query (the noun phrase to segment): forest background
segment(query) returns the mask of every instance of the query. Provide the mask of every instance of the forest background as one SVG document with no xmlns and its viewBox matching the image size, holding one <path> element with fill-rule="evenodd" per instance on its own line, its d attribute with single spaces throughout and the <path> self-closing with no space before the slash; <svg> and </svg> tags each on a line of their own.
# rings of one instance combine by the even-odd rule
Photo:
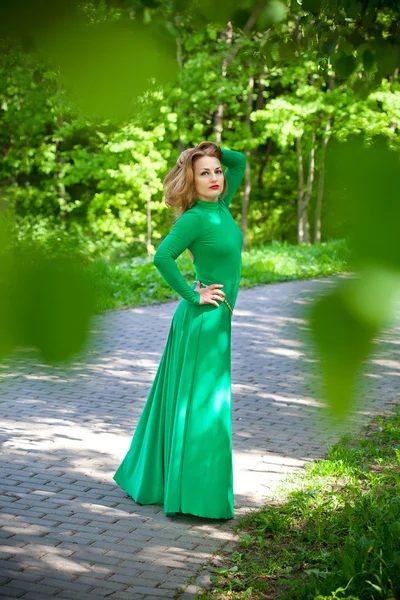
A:
<svg viewBox="0 0 400 600">
<path fill-rule="evenodd" d="M 310 369 L 303 378 L 312 383 L 314 396 L 328 401 L 333 412 L 342 416 L 354 405 L 360 373 L 379 336 L 392 317 L 400 289 L 399 222 L 400 0 L 104 0 L 92 1 L 16 0 L 0 5 L 0 360 L 18 348 L 38 350 L 45 362 L 64 362 L 77 355 L 89 335 L 92 314 L 107 309 L 176 298 L 151 264 L 154 251 L 171 226 L 174 217 L 163 203 L 162 181 L 183 150 L 207 139 L 247 155 L 245 179 L 230 208 L 245 236 L 242 286 L 349 270 L 345 277 L 339 277 L 300 314 L 315 345 L 315 357 L 307 350 Z M 250 529 L 220 572 L 212 598 L 259 598 L 270 588 L 271 572 L 278 585 L 291 586 L 286 598 L 328 600 L 354 594 L 347 599 L 392 598 L 399 588 L 399 411 L 389 419 L 377 421 L 367 438 L 332 448 L 329 460 L 309 465 L 304 491 L 295 489 L 292 502 L 272 510 L 269 506 L 245 524 Z M 194 277 L 189 256 L 177 259 L 186 278 Z M 396 348 L 389 369 L 396 369 Z M 70 259 L 78 250 L 79 262 Z"/>
<path fill-rule="evenodd" d="M 343 142 L 361 134 L 366 144 L 383 137 L 398 151 L 398 122 L 400 117 L 398 12 L 393 2 L 325 2 L 237 1 L 214 6 L 212 2 L 105 1 L 72 4 L 62 14 L 45 1 L 34 9 L 25 3 L 2 15 L 2 59 L 0 73 L 0 171 L 1 193 L 18 226 L 18 238 L 44 241 L 66 234 L 90 256 L 102 256 L 111 261 L 135 257 L 150 257 L 171 226 L 173 216 L 163 203 L 162 181 L 182 150 L 207 139 L 247 154 L 246 179 L 231 209 L 245 236 L 245 247 L 260 247 L 274 240 L 309 244 L 344 236 L 341 213 L 326 197 L 326 151 L 330 140 Z"/>
</svg>

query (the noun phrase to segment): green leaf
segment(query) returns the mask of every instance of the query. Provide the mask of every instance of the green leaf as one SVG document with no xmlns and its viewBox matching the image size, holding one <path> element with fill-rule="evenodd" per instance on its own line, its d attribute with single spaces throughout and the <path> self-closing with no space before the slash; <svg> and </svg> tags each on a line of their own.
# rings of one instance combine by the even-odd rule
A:
<svg viewBox="0 0 400 600">
<path fill-rule="evenodd" d="M 395 44 L 392 40 L 388 40 L 380 43 L 375 46 L 376 61 L 380 75 L 385 77 L 394 73 L 395 69 L 399 66 L 400 62 L 400 47 L 396 42 Z"/>
<path fill-rule="evenodd" d="M 306 574 L 316 576 L 314 577 L 319 578 L 326 579 L 330 573 L 326 571 L 321 571 L 317 569 L 305 569 L 304 571 Z"/>
<path fill-rule="evenodd" d="M 375 584 L 368 580 L 366 580 L 366 584 L 367 583 L 377 591 L 381 594 L 382 594 L 382 588 L 379 586 Z"/>
<path fill-rule="evenodd" d="M 350 55 L 342 55 L 333 62 L 334 68 L 338 76 L 345 79 L 353 72 L 356 66 L 356 60 L 354 56 Z"/>
<path fill-rule="evenodd" d="M 347 289 L 339 289 L 317 301 L 312 308 L 310 323 L 313 337 L 320 356 L 321 366 L 324 376 L 326 395 L 332 411 L 335 415 L 344 415 L 350 407 L 354 391 L 356 378 L 362 363 L 368 355 L 372 346 L 372 342 L 377 330 L 366 323 L 349 309 L 346 293 Z"/>
<path fill-rule="evenodd" d="M 370 70 L 374 64 L 375 60 L 374 55 L 370 50 L 366 50 L 363 54 L 363 61 L 364 67 L 366 70 Z"/>
<path fill-rule="evenodd" d="M 396 521 L 390 524 L 390 528 L 394 535 L 399 536 L 400 536 L 400 521 Z"/>
<path fill-rule="evenodd" d="M 321 0 L 302 0 L 302 9 L 308 12 L 310 12 L 314 14 L 318 14 L 320 12 L 321 8 Z"/>
<path fill-rule="evenodd" d="M 257 21 L 260 28 L 264 28 L 266 29 L 272 25 L 278 23 L 283 20 L 286 14 L 286 7 L 283 3 L 278 0 L 269 0 L 265 8 L 261 13 Z"/>
<path fill-rule="evenodd" d="M 243 28 L 247 22 L 251 14 L 251 11 L 246 9 L 240 8 L 234 12 L 232 19 L 231 19 L 234 26 L 239 28 Z"/>
<path fill-rule="evenodd" d="M 321 51 L 324 53 L 329 54 L 336 48 L 338 41 L 339 37 L 338 34 L 332 34 L 328 36 L 328 38 L 322 43 L 321 47 Z"/>
<path fill-rule="evenodd" d="M 280 59 L 285 62 L 289 62 L 293 60 L 296 54 L 296 47 L 294 43 L 295 42 L 288 41 L 278 46 L 278 51 Z"/>
<path fill-rule="evenodd" d="M 236 573 L 238 570 L 238 566 L 236 565 L 229 568 L 220 568 L 216 569 L 216 572 L 219 574 Z"/>
</svg>

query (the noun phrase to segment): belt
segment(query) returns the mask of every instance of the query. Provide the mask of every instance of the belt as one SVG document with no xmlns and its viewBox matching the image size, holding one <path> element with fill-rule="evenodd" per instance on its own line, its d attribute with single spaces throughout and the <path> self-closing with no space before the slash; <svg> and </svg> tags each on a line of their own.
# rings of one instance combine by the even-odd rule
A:
<svg viewBox="0 0 400 600">
<path fill-rule="evenodd" d="M 233 316 L 233 310 L 232 308 L 226 299 L 224 297 L 223 301 L 227 306 Z M 207 285 L 203 283 L 199 280 L 195 280 L 194 284 L 195 283 L 199 283 L 200 285 L 200 287 L 208 287 Z"/>
</svg>

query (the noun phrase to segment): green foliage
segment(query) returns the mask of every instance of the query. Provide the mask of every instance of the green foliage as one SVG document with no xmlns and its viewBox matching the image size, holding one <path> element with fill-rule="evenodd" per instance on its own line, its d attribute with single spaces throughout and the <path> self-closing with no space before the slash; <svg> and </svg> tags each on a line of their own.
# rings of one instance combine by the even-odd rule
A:
<svg viewBox="0 0 400 600">
<path fill-rule="evenodd" d="M 20 239 L 31 235 L 38 240 L 53 236 L 55 230 L 67 232 L 71 237 L 84 237 L 89 240 L 89 252 L 93 254 L 114 247 L 116 254 L 122 243 L 133 254 L 144 254 L 153 247 L 147 240 L 147 223 L 146 216 L 148 208 L 153 211 L 153 226 L 165 221 L 160 194 L 162 187 L 162 175 L 167 165 L 165 154 L 169 154 L 169 143 L 161 144 L 167 128 L 162 123 L 148 132 L 132 124 L 120 125 L 106 122 L 96 126 L 78 115 L 68 104 L 64 92 L 60 91 L 54 74 L 41 68 L 39 61 L 30 55 L 26 56 L 16 50 L 10 50 L 4 55 L 7 59 L 0 73 L 0 99 L 3 111 L 3 127 L 0 134 L 5 156 L 1 164 L 2 194 L 20 228 Z"/>
<path fill-rule="evenodd" d="M 98 22 L 90 21 L 78 12 L 72 18 L 58 21 L 37 36 L 37 43 L 41 52 L 45 52 L 47 57 L 60 69 L 60 80 L 67 90 L 72 94 L 86 115 L 92 118 L 127 118 L 131 114 L 133 101 L 148 89 L 150 80 L 156 81 L 158 85 L 166 83 L 175 77 L 177 71 L 174 42 L 165 29 L 154 23 L 143 24 L 110 18 Z"/>
<path fill-rule="evenodd" d="M 67 361 L 82 349 L 87 338 L 91 316 L 95 313 L 94 281 L 85 259 L 69 246 L 55 250 L 49 245 L 46 250 L 33 243 L 26 244 L 22 243 L 16 244 L 10 233 L 10 228 L 4 219 L 0 224 L 0 284 L 2 292 L 0 298 L 0 358 L 4 358 L 18 347 L 37 349 L 46 362 Z"/>
<path fill-rule="evenodd" d="M 243 253 L 243 259 L 241 287 L 250 287 L 254 285 L 296 279 L 302 279 L 322 276 L 344 271 L 349 268 L 349 257 L 346 245 L 343 241 L 334 241 L 327 243 L 318 244 L 311 247 L 305 246 L 282 244 L 275 242 L 268 246 L 259 248 L 255 248 Z"/>
<path fill-rule="evenodd" d="M 315 337 L 325 371 L 329 398 L 342 413 L 349 406 L 355 379 L 377 331 L 385 322 L 397 284 L 398 167 L 400 104 L 399 71 L 400 11 L 392 0 L 376 2 L 271 1 L 264 4 L 247 0 L 216 2 L 140 0 L 136 2 L 88 2 L 66 6 L 47 2 L 35 11 L 27 0 L 18 0 L 5 10 L 0 7 L 0 195 L 17 225 L 19 242 L 41 244 L 46 248 L 73 243 L 87 259 L 105 290 L 98 290 L 99 309 L 164 300 L 174 296 L 150 269 L 137 270 L 135 260 L 150 259 L 157 245 L 170 228 L 173 220 L 163 204 L 162 180 L 183 149 L 205 139 L 221 141 L 221 145 L 246 152 L 248 164 L 245 196 L 239 191 L 232 206 L 233 218 L 247 226 L 243 286 L 341 271 L 348 258 L 329 256 L 322 245 L 315 248 L 302 264 L 294 248 L 269 254 L 271 242 L 326 241 L 345 237 L 352 252 L 352 265 L 366 270 L 361 285 L 352 284 L 316 306 L 314 314 Z M 378 160 L 351 145 L 357 135 L 367 148 L 379 143 L 386 146 Z M 328 157 L 335 155 L 336 165 L 332 171 Z M 353 366 L 342 367 L 345 356 Z M 356 337 L 357 343 L 347 344 L 348 337 Z M 324 326 L 328 314 L 332 326 Z"/>
<path fill-rule="evenodd" d="M 349 73 L 346 81 L 332 89 L 329 82 L 335 79 L 334 65 L 344 57 L 362 56 L 370 74 L 376 73 L 378 52 L 375 37 L 381 28 L 389 45 L 397 19 L 388 6 L 372 24 L 355 25 L 353 16 L 347 18 L 345 31 L 341 20 L 352 5 L 342 6 L 340 19 L 326 8 L 312 2 L 309 9 L 293 5 L 270 31 L 267 14 L 261 13 L 255 22 L 256 36 L 242 36 L 239 23 L 248 19 L 254 6 L 249 2 L 234 4 L 221 3 L 221 14 L 228 12 L 238 23 L 233 32 L 234 58 L 225 77 L 221 66 L 227 51 L 223 24 L 211 20 L 205 27 L 196 26 L 196 19 L 207 14 L 207 5 L 194 5 L 180 16 L 180 26 L 176 25 L 173 9 L 157 3 L 134 10 L 166 42 L 166 34 L 179 39 L 184 57 L 177 79 L 161 88 L 147 79 L 146 90 L 133 102 L 136 92 L 129 88 L 136 78 L 125 76 L 126 62 L 117 65 L 111 52 L 94 53 L 92 75 L 102 73 L 101 86 L 107 84 L 106 72 L 115 78 L 115 85 L 107 85 L 107 94 L 101 94 L 91 79 L 76 75 L 70 84 L 87 87 L 90 92 L 83 104 L 94 105 L 93 92 L 103 102 L 131 103 L 130 117 L 123 119 L 94 119 L 85 114 L 66 80 L 85 65 L 67 50 L 74 24 L 51 28 L 51 39 L 38 37 L 38 48 L 47 48 L 47 55 L 22 52 L 15 43 L 2 41 L 0 77 L 1 121 L 0 125 L 2 197 L 7 199 L 23 230 L 27 219 L 31 226 L 42 228 L 48 218 L 48 229 L 59 228 L 74 234 L 78 230 L 91 239 L 91 252 L 100 254 L 105 247 L 115 250 L 109 254 L 117 256 L 123 241 L 128 241 L 130 257 L 149 253 L 171 225 L 163 208 L 161 180 L 178 155 L 178 139 L 188 146 L 214 136 L 215 99 L 224 103 L 223 144 L 251 153 L 252 179 L 248 240 L 258 246 L 274 240 L 296 241 L 297 160 L 294 141 L 301 135 L 307 148 L 313 131 L 317 134 L 317 148 L 323 138 L 327 119 L 333 120 L 329 137 L 344 141 L 357 132 L 370 140 L 379 135 L 387 136 L 392 146 L 398 147 L 397 123 L 400 115 L 398 83 L 381 77 L 362 95 L 358 85 L 371 83 L 357 62 L 357 76 Z M 122 31 L 118 43 L 125 43 L 131 8 L 123 6 L 118 10 L 104 2 L 96 5 L 89 2 L 80 8 L 78 30 L 84 29 L 92 40 L 90 52 L 94 52 L 100 28 Z M 322 229 L 326 239 L 337 236 L 330 214 L 324 214 Z M 258 77 L 252 90 L 252 107 L 249 103 L 249 64 Z M 273 141 L 273 154 L 264 168 L 265 143 Z M 309 27 L 318 12 L 320 18 L 316 31 L 317 47 Z M 322 58 L 324 40 L 335 37 L 325 51 L 330 58 Z M 240 192 L 233 213 L 240 219 Z M 279 8 L 282 4 L 268 4 L 267 13 Z M 58 67 L 53 66 L 54 52 L 60 53 Z M 129 59 L 131 64 L 146 66 L 146 61 Z M 299 25 L 298 45 L 293 43 L 293 35 Z M 148 207 L 151 211 L 151 234 L 147 221 Z M 63 43 L 53 45 L 61 30 Z M 119 84 L 129 86 L 122 95 Z M 368 5 L 365 16 L 373 13 Z M 124 59 L 131 53 L 119 52 Z"/>
<path fill-rule="evenodd" d="M 286 501 L 279 506 L 265 506 L 262 510 L 250 513 L 241 519 L 238 525 L 239 541 L 237 550 L 224 558 L 224 564 L 213 579 L 214 591 L 198 596 L 199 600 L 221 600 L 227 597 L 237 599 L 274 597 L 284 600 L 355 600 L 394 598 L 400 588 L 400 537 L 398 533 L 400 525 L 399 483 L 400 457 L 398 446 L 400 439 L 400 406 L 391 415 L 381 416 L 364 429 L 363 435 L 356 439 L 346 438 L 329 449 L 327 457 L 306 465 L 304 472 L 294 478 Z"/>
<path fill-rule="evenodd" d="M 348 252 L 344 241 L 336 241 L 309 247 L 275 243 L 270 246 L 250 250 L 243 253 L 243 262 L 241 288 L 247 288 L 267 283 L 323 276 L 348 270 Z M 152 263 L 139 257 L 113 264 L 100 257 L 92 263 L 91 268 L 96 284 L 96 295 L 98 311 L 128 306 L 145 305 L 179 299 L 178 295 L 168 286 Z M 192 260 L 184 253 L 177 260 L 178 267 L 189 283 L 193 283 L 195 276 Z"/>
<path fill-rule="evenodd" d="M 398 248 L 398 224 L 400 217 L 400 206 L 398 200 L 399 176 L 399 153 L 389 149 L 387 144 L 380 139 L 367 147 L 357 139 L 344 145 L 336 144 L 330 148 L 327 173 L 329 189 L 328 198 L 342 216 L 350 242 L 353 264 L 358 268 L 359 274 L 356 280 L 346 282 L 316 302 L 311 313 L 311 326 L 325 376 L 327 398 L 334 410 L 344 414 L 349 407 L 353 396 L 356 380 L 362 365 L 371 350 L 373 341 L 381 328 L 389 323 L 393 315 L 394 300 L 400 289 L 400 266 Z"/>
</svg>

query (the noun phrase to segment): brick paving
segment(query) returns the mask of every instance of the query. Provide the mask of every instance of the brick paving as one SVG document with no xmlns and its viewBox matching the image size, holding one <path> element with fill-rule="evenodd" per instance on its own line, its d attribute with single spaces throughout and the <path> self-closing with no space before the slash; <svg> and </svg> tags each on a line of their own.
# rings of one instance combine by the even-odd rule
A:
<svg viewBox="0 0 400 600">
<path fill-rule="evenodd" d="M 198 584 L 207 584 L 211 567 L 203 568 L 212 556 L 233 543 L 232 521 L 216 521 L 186 516 L 166 518 L 161 506 L 138 506 L 112 481 L 112 476 L 128 448 L 161 357 L 176 302 L 113 312 L 94 318 L 92 339 L 84 355 L 69 366 L 43 366 L 35 353 L 18 353 L 0 368 L 0 400 L 2 449 L 0 503 L 0 598 L 22 598 L 26 600 L 110 598 L 124 600 L 195 597 Z M 303 312 L 317 295 L 333 283 L 334 278 L 262 286 L 240 292 L 233 320 L 232 359 L 235 504 L 237 516 L 270 500 L 282 478 L 320 455 L 345 429 L 337 427 L 318 398 L 318 381 Z M 361 403 L 346 427 L 353 429 L 376 412 L 386 410 L 400 399 L 396 386 L 400 373 L 400 327 L 396 324 L 381 337 L 363 377 L 360 395 Z"/>
</svg>

